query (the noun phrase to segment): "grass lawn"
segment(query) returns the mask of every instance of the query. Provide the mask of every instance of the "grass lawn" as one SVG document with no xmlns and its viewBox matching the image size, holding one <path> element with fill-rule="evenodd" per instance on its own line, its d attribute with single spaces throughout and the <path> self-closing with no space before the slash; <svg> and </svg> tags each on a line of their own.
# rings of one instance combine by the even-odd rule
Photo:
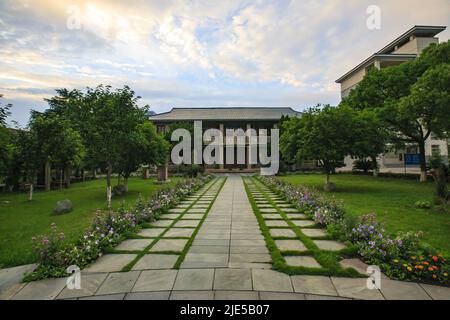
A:
<svg viewBox="0 0 450 320">
<path fill-rule="evenodd" d="M 423 241 L 442 251 L 446 256 L 450 256 L 450 212 L 442 213 L 432 209 L 421 209 L 415 208 L 414 203 L 419 200 L 426 200 L 432 202 L 434 190 L 434 182 L 421 183 L 416 181 L 388 178 L 376 178 L 369 176 L 363 176 L 347 174 L 339 174 L 331 176 L 331 182 L 335 183 L 337 188 L 334 192 L 326 193 L 326 196 L 343 200 L 347 212 L 354 216 L 358 216 L 369 213 L 376 213 L 380 221 L 384 222 L 388 232 L 403 231 L 424 231 Z M 325 179 L 323 174 L 300 174 L 289 176 L 284 176 L 280 178 L 291 183 L 304 185 L 322 190 Z"/>
<path fill-rule="evenodd" d="M 31 236 L 48 233 L 50 229 L 50 224 L 55 222 L 60 230 L 64 232 L 69 241 L 76 239 L 91 223 L 97 209 L 106 209 L 106 184 L 104 179 L 77 183 L 66 189 L 35 193 L 32 202 L 27 201 L 28 193 L 0 193 L 0 268 L 30 263 L 34 261 L 31 249 Z M 124 200 L 126 204 L 133 204 L 140 193 L 146 198 L 158 189 L 173 186 L 180 178 L 171 177 L 171 181 L 166 184 L 155 184 L 153 179 L 129 178 L 129 191 L 125 196 L 113 198 L 113 208 L 117 208 Z M 56 202 L 64 199 L 69 199 L 73 202 L 74 210 L 69 214 L 57 216 L 51 214 Z"/>
</svg>

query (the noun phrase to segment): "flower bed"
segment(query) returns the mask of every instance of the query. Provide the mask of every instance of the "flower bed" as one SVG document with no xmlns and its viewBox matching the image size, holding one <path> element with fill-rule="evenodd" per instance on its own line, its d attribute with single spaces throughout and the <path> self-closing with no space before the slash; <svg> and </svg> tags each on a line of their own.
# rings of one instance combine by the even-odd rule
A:
<svg viewBox="0 0 450 320">
<path fill-rule="evenodd" d="M 193 179 L 187 179 L 174 187 L 160 190 L 146 201 L 140 196 L 135 205 L 131 209 L 120 208 L 115 212 L 105 212 L 97 211 L 91 227 L 73 244 L 67 244 L 63 233 L 58 230 L 56 224 L 52 224 L 50 234 L 33 237 L 34 250 L 39 264 L 36 270 L 25 278 L 27 282 L 52 277 L 60 277 L 67 276 L 66 270 L 68 266 L 75 265 L 82 269 L 99 257 L 106 251 L 112 248 L 125 239 L 126 235 L 137 232 L 143 223 L 156 221 L 162 213 L 173 207 L 185 197 L 195 192 L 212 179 L 212 176 L 206 175 Z"/>
<path fill-rule="evenodd" d="M 382 224 L 377 221 L 375 213 L 362 216 L 355 221 L 349 218 L 345 214 L 342 203 L 325 198 L 318 192 L 304 186 L 296 186 L 282 181 L 274 177 L 259 177 L 261 182 L 284 197 L 315 222 L 327 228 L 330 234 L 343 240 L 349 242 L 357 248 L 357 252 L 363 261 L 369 264 L 378 265 L 385 274 L 394 279 L 419 281 L 444 284 L 449 285 L 450 264 L 443 256 L 428 246 L 423 246 L 420 242 L 421 233 L 406 232 L 399 232 L 394 235 L 388 235 Z"/>
</svg>

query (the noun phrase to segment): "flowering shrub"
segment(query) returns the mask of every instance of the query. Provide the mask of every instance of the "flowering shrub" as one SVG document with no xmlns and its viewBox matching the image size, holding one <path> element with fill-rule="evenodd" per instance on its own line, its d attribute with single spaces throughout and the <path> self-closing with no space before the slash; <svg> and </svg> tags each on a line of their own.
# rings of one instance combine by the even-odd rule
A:
<svg viewBox="0 0 450 320">
<path fill-rule="evenodd" d="M 55 223 L 51 227 L 52 232 L 48 235 L 33 237 L 34 251 L 37 255 L 39 268 L 25 280 L 36 280 L 44 278 L 64 276 L 66 268 L 71 265 L 76 265 L 83 268 L 100 256 L 107 249 L 115 246 L 122 241 L 127 233 L 136 232 L 143 223 L 157 220 L 161 213 L 176 205 L 180 200 L 194 192 L 210 180 L 213 176 L 202 176 L 194 179 L 188 179 L 179 183 L 173 189 L 163 189 L 158 191 L 146 202 L 140 195 L 134 207 L 127 210 L 123 206 L 115 212 L 103 213 L 98 209 L 91 227 L 74 244 L 70 245 L 64 242 L 64 233 L 58 233 Z"/>
<path fill-rule="evenodd" d="M 424 255 L 416 256 L 412 255 L 404 259 L 393 259 L 393 265 L 390 270 L 391 275 L 401 280 L 406 279 L 419 280 L 417 281 L 426 280 L 432 282 L 449 283 L 450 266 L 442 255 L 432 255 L 422 256 Z"/>
<path fill-rule="evenodd" d="M 320 225 L 325 226 L 333 235 L 349 241 L 356 246 L 358 253 L 366 263 L 379 265 L 387 275 L 397 279 L 449 283 L 450 264 L 440 255 L 436 255 L 434 249 L 421 246 L 420 241 L 422 232 L 399 232 L 394 236 L 387 234 L 383 225 L 377 219 L 375 214 L 362 215 L 356 224 L 348 223 L 342 204 L 323 197 L 315 191 L 303 186 L 295 186 L 284 182 L 274 177 L 260 177 L 260 181 L 273 190 L 281 194 L 290 202 Z"/>
</svg>

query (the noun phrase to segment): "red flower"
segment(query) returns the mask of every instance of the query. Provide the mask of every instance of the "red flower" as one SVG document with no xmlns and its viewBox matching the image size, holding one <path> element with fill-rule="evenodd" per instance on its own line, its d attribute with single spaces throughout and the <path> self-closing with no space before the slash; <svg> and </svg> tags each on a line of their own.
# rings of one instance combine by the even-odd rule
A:
<svg viewBox="0 0 450 320">
<path fill-rule="evenodd" d="M 437 256 L 433 256 L 432 258 L 434 262 L 437 262 L 438 261 L 438 257 Z"/>
</svg>

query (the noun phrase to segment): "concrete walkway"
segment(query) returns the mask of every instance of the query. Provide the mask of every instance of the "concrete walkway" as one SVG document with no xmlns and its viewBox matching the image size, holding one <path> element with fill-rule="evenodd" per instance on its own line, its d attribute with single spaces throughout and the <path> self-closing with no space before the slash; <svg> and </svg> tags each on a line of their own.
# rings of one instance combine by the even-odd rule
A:
<svg viewBox="0 0 450 320">
<path fill-rule="evenodd" d="M 241 176 L 237 175 L 229 175 L 219 194 L 215 197 L 223 180 L 217 179 L 178 206 L 160 220 L 151 228 L 144 230 L 147 247 L 139 249 L 139 242 L 133 241 L 121 246 L 126 248 L 130 246 L 144 254 L 129 272 L 117 272 L 133 259 L 135 254 L 117 252 L 109 255 L 107 261 L 98 261 L 82 273 L 81 290 L 70 290 L 66 288 L 66 279 L 50 279 L 29 283 L 18 288 L 16 292 L 10 292 L 7 298 L 18 299 L 220 299 L 294 299 L 298 300 L 323 299 L 417 299 L 421 300 L 442 299 L 450 299 L 450 288 L 382 279 L 381 290 L 370 290 L 366 288 L 366 278 L 353 279 L 322 276 L 297 275 L 292 276 L 271 270 L 271 258 L 248 199 Z M 179 256 L 180 250 L 197 231 L 197 234 L 179 270 L 172 267 Z M 164 252 L 152 252 L 157 243 L 164 243 Z M 169 232 L 178 235 L 186 235 L 181 237 L 164 236 Z M 195 216 L 195 223 L 190 222 L 190 214 Z M 204 208 L 212 203 L 209 212 Z M 172 240 L 181 240 L 183 244 L 177 242 Z M 159 235 L 152 235 L 157 230 Z"/>
</svg>

